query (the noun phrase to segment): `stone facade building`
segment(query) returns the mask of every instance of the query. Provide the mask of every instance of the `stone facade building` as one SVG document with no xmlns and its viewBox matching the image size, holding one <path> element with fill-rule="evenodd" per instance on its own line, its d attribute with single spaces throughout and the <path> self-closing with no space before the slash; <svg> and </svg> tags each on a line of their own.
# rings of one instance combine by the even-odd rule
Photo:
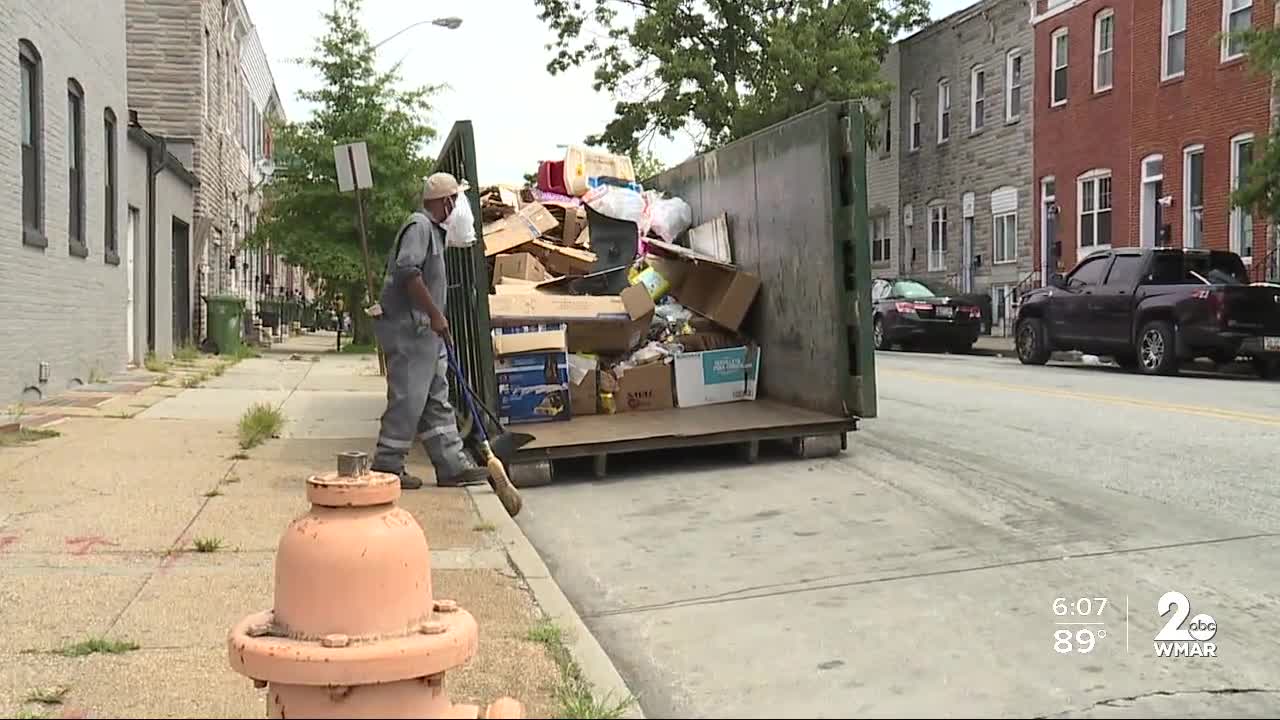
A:
<svg viewBox="0 0 1280 720">
<path fill-rule="evenodd" d="M 964 291 L 991 294 L 993 331 L 999 333 L 1011 313 L 1016 288 L 1034 283 L 1034 257 L 1031 245 L 1035 203 L 1031 193 L 1033 115 L 1036 108 L 1032 78 L 1034 48 L 1029 6 L 1022 0 L 985 0 L 936 22 L 899 42 L 899 199 L 904 237 L 901 273 Z"/>
<path fill-rule="evenodd" d="M 901 110 L 899 98 L 899 49 L 895 43 L 889 49 L 880 69 L 880 78 L 892 86 L 891 94 L 885 103 L 867 103 L 868 114 L 876 120 L 875 137 L 869 138 L 867 156 L 868 216 L 872 248 L 872 273 L 877 277 L 892 277 L 902 272 L 903 248 L 901 244 L 899 190 L 899 167 L 900 135 L 897 125 Z"/>
<path fill-rule="evenodd" d="M 76 3 L 0 0 L 0 44 L 4 53 L 0 75 L 0 152 L 6 160 L 0 163 L 0 408 L 14 401 L 33 401 L 123 369 L 129 354 L 126 319 L 127 270 L 122 261 L 126 227 L 126 180 L 123 160 L 127 145 L 126 37 L 123 0 L 88 0 Z"/>
<path fill-rule="evenodd" d="M 231 292 L 247 299 L 251 312 L 258 297 L 293 291 L 281 282 L 287 275 L 271 268 L 284 265 L 264 253 L 241 251 L 241 245 L 254 226 L 260 209 L 263 184 L 270 178 L 270 122 L 284 120 L 279 99 L 260 41 L 242 0 L 128 0 L 129 101 L 145 127 L 164 137 L 178 156 L 188 161 L 198 181 L 195 224 L 192 230 L 192 254 L 197 264 L 197 297 Z M 192 340 L 201 340 L 205 326 L 202 302 L 192 307 Z"/>
</svg>

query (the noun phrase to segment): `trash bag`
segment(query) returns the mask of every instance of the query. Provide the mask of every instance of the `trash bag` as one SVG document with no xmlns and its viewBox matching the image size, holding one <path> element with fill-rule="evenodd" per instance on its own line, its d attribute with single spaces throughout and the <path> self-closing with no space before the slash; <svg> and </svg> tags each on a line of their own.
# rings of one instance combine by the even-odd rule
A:
<svg viewBox="0 0 1280 720">
<path fill-rule="evenodd" d="M 640 224 L 646 209 L 646 198 L 640 193 L 632 189 L 608 185 L 601 185 L 584 194 L 582 201 L 593 210 L 609 218 Z"/>
<path fill-rule="evenodd" d="M 475 243 L 476 239 L 474 216 L 469 200 L 464 191 L 457 194 L 453 210 L 445 223 L 446 246 L 452 248 L 465 248 L 470 247 Z"/>
<path fill-rule="evenodd" d="M 692 223 L 692 212 L 690 206 L 682 199 L 677 197 L 669 198 L 661 198 L 651 191 L 648 195 L 649 230 L 656 234 L 665 242 L 673 243 L 677 237 L 689 229 Z"/>
</svg>

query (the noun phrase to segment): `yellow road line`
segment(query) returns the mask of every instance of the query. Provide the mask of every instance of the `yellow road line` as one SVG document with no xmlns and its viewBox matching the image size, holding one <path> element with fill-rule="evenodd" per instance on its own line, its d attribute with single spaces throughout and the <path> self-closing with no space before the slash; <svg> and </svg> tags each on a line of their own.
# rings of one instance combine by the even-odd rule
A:
<svg viewBox="0 0 1280 720">
<path fill-rule="evenodd" d="M 1089 393 L 1027 385 L 1022 385 L 970 378 L 953 377 L 908 370 L 890 370 L 878 369 L 877 374 L 887 376 L 900 376 L 928 382 L 970 385 L 1016 392 L 1069 399 L 1092 401 L 1115 405 L 1123 405 L 1158 410 L 1187 415 L 1245 422 L 1261 425 L 1280 427 L 1280 416 L 1261 414 L 1199 406 L 1175 404 L 1129 397 Z"/>
</svg>

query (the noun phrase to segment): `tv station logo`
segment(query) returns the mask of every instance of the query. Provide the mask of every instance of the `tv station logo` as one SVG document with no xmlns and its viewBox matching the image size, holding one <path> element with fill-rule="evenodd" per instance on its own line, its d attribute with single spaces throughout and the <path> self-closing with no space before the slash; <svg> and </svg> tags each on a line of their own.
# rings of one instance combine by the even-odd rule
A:
<svg viewBox="0 0 1280 720">
<path fill-rule="evenodd" d="M 1217 645 L 1212 641 L 1217 632 L 1217 624 L 1213 617 L 1204 613 L 1198 614 L 1186 621 L 1191 611 L 1190 602 L 1183 593 L 1175 591 L 1168 591 L 1157 602 L 1157 612 L 1160 617 L 1169 616 L 1168 621 L 1155 637 L 1154 648 L 1157 657 L 1217 657 Z"/>
</svg>

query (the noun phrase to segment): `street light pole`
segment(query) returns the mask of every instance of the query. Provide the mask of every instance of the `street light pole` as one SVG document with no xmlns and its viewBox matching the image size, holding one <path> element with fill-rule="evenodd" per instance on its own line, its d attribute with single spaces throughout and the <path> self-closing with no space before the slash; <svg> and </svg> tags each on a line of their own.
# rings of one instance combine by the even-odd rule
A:
<svg viewBox="0 0 1280 720">
<path fill-rule="evenodd" d="M 416 22 L 405 27 L 388 37 L 374 45 L 373 50 L 377 49 L 411 29 L 429 24 L 444 28 L 450 30 L 456 29 L 462 24 L 462 20 L 457 17 L 446 17 Z"/>
</svg>

